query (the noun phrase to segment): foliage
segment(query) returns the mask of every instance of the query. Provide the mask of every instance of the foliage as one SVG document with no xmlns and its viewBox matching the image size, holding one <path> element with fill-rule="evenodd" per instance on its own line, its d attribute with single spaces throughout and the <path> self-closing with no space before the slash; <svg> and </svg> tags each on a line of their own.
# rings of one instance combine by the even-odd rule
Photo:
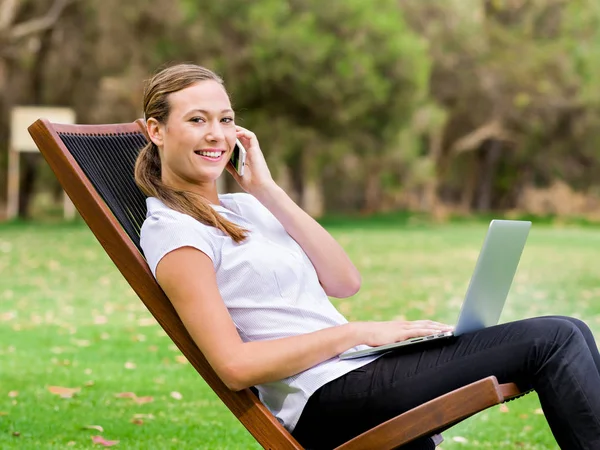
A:
<svg viewBox="0 0 600 450">
<path fill-rule="evenodd" d="M 447 110 L 449 115 L 445 131 L 443 153 L 438 161 L 439 172 L 450 198 L 460 195 L 469 207 L 478 205 L 477 198 L 489 193 L 491 201 L 483 208 L 515 206 L 523 188 L 528 185 L 548 185 L 556 179 L 563 179 L 576 188 L 586 190 L 595 185 L 599 154 L 595 136 L 598 110 L 597 93 L 589 95 L 597 82 L 590 75 L 600 63 L 597 53 L 599 10 L 597 4 L 585 0 L 571 1 L 503 1 L 423 2 L 404 0 L 402 4 L 412 25 L 430 39 L 434 63 L 431 93 Z M 501 156 L 486 170 L 489 141 L 500 142 Z"/>
<path fill-rule="evenodd" d="M 318 178 L 326 166 L 338 164 L 340 157 L 357 152 L 363 160 L 383 159 L 386 150 L 391 149 L 398 130 L 408 122 L 417 103 L 425 96 L 429 65 L 425 52 L 425 43 L 404 24 L 403 16 L 394 1 L 385 1 L 374 4 L 358 0 L 323 3 L 317 0 L 244 2 L 229 0 L 199 7 L 196 1 L 185 3 L 188 19 L 198 31 L 193 42 L 218 36 L 214 44 L 214 65 L 224 76 L 244 124 L 254 129 L 267 144 L 263 146 L 271 164 L 283 163 L 292 167 L 296 184 L 301 190 L 310 179 Z"/>
<path fill-rule="evenodd" d="M 415 0 L 360 1 L 274 0 L 201 2 L 186 0 L 152 2 L 105 0 L 54 0 L 51 4 L 65 4 L 53 25 L 15 41 L 0 56 L 0 158 L 6 147 L 7 112 L 12 104 L 57 104 L 74 106 L 80 123 L 129 121 L 140 116 L 142 81 L 165 64 L 190 60 L 214 69 L 224 77 L 242 125 L 255 130 L 276 176 L 305 208 L 316 214 L 322 212 L 309 201 L 314 190 L 328 209 L 376 211 L 403 207 L 430 210 L 443 206 L 485 210 L 524 208 L 521 198 L 526 190 L 566 182 L 576 193 L 597 198 L 600 191 L 600 113 L 597 74 L 600 69 L 600 5 L 592 0 L 450 0 L 438 3 Z M 0 0 L 0 5 L 13 5 L 15 13 L 8 30 L 49 13 L 51 5 L 30 0 Z M 48 189 L 52 176 L 41 179 L 38 190 Z M 593 200 L 579 215 L 598 208 Z"/>
</svg>

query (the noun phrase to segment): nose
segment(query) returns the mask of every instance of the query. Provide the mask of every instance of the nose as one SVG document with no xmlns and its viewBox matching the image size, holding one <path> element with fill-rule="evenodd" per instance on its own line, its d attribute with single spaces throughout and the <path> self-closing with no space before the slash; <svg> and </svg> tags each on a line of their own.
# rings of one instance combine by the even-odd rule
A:
<svg viewBox="0 0 600 450">
<path fill-rule="evenodd" d="M 223 131 L 222 126 L 219 120 L 211 120 L 209 123 L 209 127 L 207 131 L 206 139 L 211 142 L 219 142 L 224 140 L 225 136 Z"/>
</svg>

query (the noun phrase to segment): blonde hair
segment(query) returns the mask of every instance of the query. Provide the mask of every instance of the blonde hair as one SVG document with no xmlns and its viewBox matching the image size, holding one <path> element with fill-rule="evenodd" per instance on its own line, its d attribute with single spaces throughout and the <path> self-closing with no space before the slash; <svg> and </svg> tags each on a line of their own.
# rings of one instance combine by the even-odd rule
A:
<svg viewBox="0 0 600 450">
<path fill-rule="evenodd" d="M 163 183 L 161 177 L 161 162 L 158 147 L 150 140 L 139 154 L 136 161 L 134 173 L 136 183 L 145 195 L 157 198 L 171 208 L 194 218 L 202 223 L 219 229 L 228 235 L 237 243 L 242 242 L 247 236 L 247 230 L 226 219 L 213 209 L 206 198 L 192 192 L 172 188 Z M 180 64 L 161 70 L 147 82 L 144 90 L 143 107 L 145 119 L 152 118 L 156 119 L 159 123 L 166 124 L 170 111 L 169 95 L 201 81 L 211 80 L 223 85 L 222 79 L 211 71 L 203 67 L 191 64 Z"/>
</svg>

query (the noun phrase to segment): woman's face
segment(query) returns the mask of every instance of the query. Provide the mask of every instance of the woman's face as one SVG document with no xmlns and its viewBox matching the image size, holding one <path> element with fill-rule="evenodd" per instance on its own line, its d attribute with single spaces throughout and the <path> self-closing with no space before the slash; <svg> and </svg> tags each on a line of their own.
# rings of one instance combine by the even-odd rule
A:
<svg viewBox="0 0 600 450">
<path fill-rule="evenodd" d="M 236 131 L 234 117 L 229 98 L 222 85 L 212 80 L 199 82 L 189 87 L 169 95 L 170 113 L 166 124 L 149 124 L 149 132 L 152 139 L 159 148 L 161 160 L 162 181 L 170 186 L 194 191 L 197 186 L 213 185 L 228 163 L 236 141 Z"/>
</svg>

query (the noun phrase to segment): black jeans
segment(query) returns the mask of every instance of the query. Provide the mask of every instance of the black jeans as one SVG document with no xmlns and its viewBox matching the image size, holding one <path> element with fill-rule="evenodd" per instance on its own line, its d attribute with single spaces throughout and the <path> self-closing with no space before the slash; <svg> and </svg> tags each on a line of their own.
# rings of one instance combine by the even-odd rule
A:
<svg viewBox="0 0 600 450">
<path fill-rule="evenodd" d="M 593 335 L 585 324 L 577 319 L 553 316 L 529 319 L 495 326 L 447 340 L 411 346 L 386 354 L 369 364 L 347 374 L 323 386 L 311 396 L 293 432 L 294 437 L 304 446 L 311 449 L 330 449 L 385 421 L 425 402 L 465 385 L 494 374 L 500 383 L 515 382 L 522 390 L 533 389 L 538 393 L 543 410 L 555 438 L 561 449 L 600 449 L 600 357 Z M 433 447 L 431 439 L 424 437 L 402 448 L 409 449 L 429 449 Z"/>
</svg>

